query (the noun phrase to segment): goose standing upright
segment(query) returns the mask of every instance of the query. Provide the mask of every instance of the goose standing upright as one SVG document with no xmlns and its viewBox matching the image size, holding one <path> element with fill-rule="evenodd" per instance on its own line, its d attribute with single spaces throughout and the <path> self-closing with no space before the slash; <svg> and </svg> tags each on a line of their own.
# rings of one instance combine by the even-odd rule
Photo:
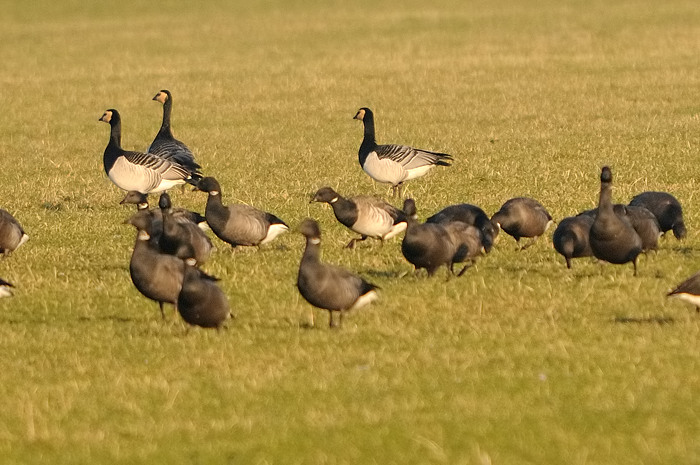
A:
<svg viewBox="0 0 700 465">
<path fill-rule="evenodd" d="M 372 111 L 367 106 L 359 109 L 354 118 L 363 122 L 364 128 L 364 137 L 358 152 L 359 162 L 363 170 L 373 179 L 378 182 L 391 184 L 394 195 L 399 193 L 404 182 L 424 175 L 435 166 L 450 166 L 453 159 L 452 155 L 413 148 L 409 146 L 392 144 L 382 145 L 377 144 L 375 135 L 374 116 Z"/>
<path fill-rule="evenodd" d="M 29 238 L 20 224 L 9 212 L 3 209 L 0 209 L 0 252 L 5 257 L 9 256 L 12 252 L 24 244 Z"/>
<path fill-rule="evenodd" d="M 137 290 L 147 298 L 158 302 L 162 318 L 165 318 L 163 303 L 177 304 L 177 300 L 181 290 L 185 269 L 185 262 L 175 256 L 162 253 L 157 244 L 151 241 L 152 216 L 147 211 L 141 210 L 125 221 L 137 229 L 137 235 L 129 266 L 131 279 Z"/>
<path fill-rule="evenodd" d="M 361 235 L 361 237 L 353 239 L 345 246 L 352 249 L 356 242 L 366 240 L 369 236 L 383 241 L 394 237 L 404 231 L 407 225 L 404 212 L 381 199 L 369 196 L 357 196 L 349 198 L 343 197 L 329 187 L 323 187 L 316 192 L 311 201 L 327 203 L 333 208 L 334 215 L 339 222 L 353 231 Z"/>
<path fill-rule="evenodd" d="M 279 218 L 272 214 L 244 204 L 224 205 L 221 198 L 221 188 L 217 180 L 211 176 L 200 179 L 196 189 L 208 193 L 208 197 L 205 210 L 205 217 L 212 231 L 223 241 L 229 243 L 232 247 L 243 246 L 257 246 L 265 244 L 273 240 L 279 235 L 288 230 L 288 226 Z"/>
<path fill-rule="evenodd" d="M 104 152 L 103 161 L 104 169 L 110 180 L 118 187 L 126 191 L 134 190 L 144 194 L 161 192 L 186 182 L 194 183 L 192 173 L 185 167 L 173 161 L 172 162 L 152 154 L 133 151 L 125 151 L 121 146 L 121 117 L 116 109 L 107 109 L 99 120 L 109 124 L 111 128 L 109 142 Z"/>
<path fill-rule="evenodd" d="M 359 308 L 371 302 L 377 298 L 376 290 L 377 286 L 342 268 L 320 262 L 320 256 L 321 230 L 316 221 L 308 218 L 302 221 L 299 229 L 306 239 L 306 246 L 300 263 L 297 280 L 297 286 L 300 293 L 311 305 L 329 311 L 330 327 L 336 326 L 333 315 L 335 311 L 340 313 L 340 320 L 337 325 L 342 325 L 344 312 Z"/>
<path fill-rule="evenodd" d="M 188 169 L 194 178 L 201 177 L 201 166 L 195 161 L 193 153 L 185 144 L 174 137 L 171 127 L 172 96 L 169 90 L 161 90 L 151 99 L 163 104 L 163 116 L 161 126 L 155 138 L 148 149 L 148 152 L 181 165 Z"/>
<path fill-rule="evenodd" d="M 615 264 L 624 264 L 632 261 L 635 277 L 637 274 L 637 264 L 638 256 L 642 250 L 642 240 L 628 220 L 617 215 L 614 210 L 612 202 L 612 172 L 608 166 L 603 166 L 600 178 L 601 183 L 598 209 L 595 219 L 591 227 L 589 239 L 594 256 L 599 259 Z"/>
</svg>

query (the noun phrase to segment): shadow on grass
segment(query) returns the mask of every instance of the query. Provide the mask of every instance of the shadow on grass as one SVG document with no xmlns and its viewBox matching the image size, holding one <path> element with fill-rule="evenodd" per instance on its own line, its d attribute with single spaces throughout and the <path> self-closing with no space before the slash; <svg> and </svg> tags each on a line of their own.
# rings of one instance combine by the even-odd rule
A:
<svg viewBox="0 0 700 465">
<path fill-rule="evenodd" d="M 116 315 L 108 315 L 106 316 L 93 317 L 89 316 L 82 316 L 78 317 L 78 321 L 112 321 L 120 323 L 130 323 L 140 321 L 134 318 L 133 318 Z"/>
<path fill-rule="evenodd" d="M 675 322 L 674 318 L 661 316 L 640 318 L 641 317 L 629 317 L 617 316 L 613 321 L 614 323 L 623 324 L 656 324 L 660 325 L 671 324 Z"/>
</svg>

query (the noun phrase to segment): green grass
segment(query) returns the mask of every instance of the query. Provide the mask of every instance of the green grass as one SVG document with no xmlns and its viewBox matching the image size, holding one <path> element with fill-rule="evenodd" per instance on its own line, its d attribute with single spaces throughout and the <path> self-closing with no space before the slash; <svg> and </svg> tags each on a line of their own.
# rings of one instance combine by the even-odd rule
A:
<svg viewBox="0 0 700 465">
<path fill-rule="evenodd" d="M 167 2 L 3 2 L 0 22 L 1 158 L 0 206 L 16 215 L 32 238 L 0 266 L 0 275 L 18 285 L 15 298 L 0 300 L 0 462 L 11 464 L 255 463 L 644 464 L 694 463 L 700 460 L 699 347 L 700 319 L 688 305 L 664 299 L 665 292 L 698 269 L 700 215 L 696 207 L 699 126 L 700 12 L 695 1 L 552 2 L 322 2 L 269 0 L 236 7 L 223 2 Z M 303 329 L 312 312 L 293 286 L 304 239 L 292 232 L 262 250 L 232 254 L 222 243 L 206 269 L 219 277 L 237 317 L 224 332 L 185 329 L 171 308 L 163 324 L 155 304 L 135 291 L 127 272 L 135 231 L 121 223 L 132 211 L 117 204 L 123 194 L 104 176 L 101 159 L 109 128 L 97 120 L 107 107 L 122 112 L 125 148 L 146 149 L 160 123 L 161 107 L 149 99 L 163 87 L 174 92 L 174 132 L 194 150 L 202 166 L 221 181 L 225 202 L 244 201 L 274 212 L 294 226 L 307 216 L 318 218 L 324 231 L 324 259 L 356 271 L 383 287 L 379 303 L 348 316 L 341 331 L 327 329 L 327 313 L 316 311 L 317 329 Z M 642 258 L 638 278 L 630 268 L 577 260 L 569 272 L 546 239 L 520 253 L 510 237 L 502 236 L 493 251 L 460 279 L 413 277 L 397 240 L 342 250 L 351 236 L 322 204 L 308 204 L 309 194 L 326 184 L 345 194 L 387 194 L 385 186 L 373 185 L 356 163 L 362 128 L 352 117 L 361 105 L 375 110 L 379 142 L 397 142 L 452 153 L 456 164 L 407 185 L 423 219 L 449 203 L 474 202 L 491 214 L 508 198 L 525 194 L 537 198 L 559 219 L 595 205 L 601 165 L 613 166 L 616 201 L 625 202 L 642 190 L 669 190 L 685 205 L 689 236 L 683 243 L 665 237 L 658 252 Z M 205 195 L 175 190 L 173 203 L 202 211 Z"/>
</svg>

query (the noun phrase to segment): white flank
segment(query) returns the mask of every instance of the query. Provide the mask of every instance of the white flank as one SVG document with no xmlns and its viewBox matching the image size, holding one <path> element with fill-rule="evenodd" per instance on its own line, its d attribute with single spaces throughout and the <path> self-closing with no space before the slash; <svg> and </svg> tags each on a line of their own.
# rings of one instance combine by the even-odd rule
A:
<svg viewBox="0 0 700 465">
<path fill-rule="evenodd" d="M 419 167 L 410 169 L 407 171 L 407 175 L 405 179 L 406 181 L 420 177 L 424 175 L 431 169 L 436 165 L 430 164 Z"/>
<path fill-rule="evenodd" d="M 16 248 L 18 248 L 28 241 L 29 240 L 29 236 L 25 233 L 22 237 L 19 243 Z"/>
<path fill-rule="evenodd" d="M 405 222 L 402 222 L 395 224 L 392 228 L 383 238 L 385 240 L 390 239 L 405 231 L 407 227 L 407 223 Z"/>
<path fill-rule="evenodd" d="M 357 299 L 353 305 L 349 310 L 353 310 L 367 305 L 377 299 L 378 295 L 375 290 L 371 290 Z"/>
<path fill-rule="evenodd" d="M 183 179 L 171 180 L 167 180 L 163 179 L 160 183 L 154 190 L 150 191 L 150 193 L 158 193 L 166 191 L 178 185 L 185 184 L 185 182 Z"/>
<path fill-rule="evenodd" d="M 10 286 L 5 285 L 1 285 L 0 288 L 0 298 L 5 297 L 9 297 L 13 295 L 12 291 L 10 287 Z"/>
<path fill-rule="evenodd" d="M 203 221 L 197 224 L 197 225 L 202 231 L 206 231 L 211 230 L 211 229 L 207 222 L 205 221 Z"/>
<path fill-rule="evenodd" d="M 396 185 L 405 180 L 406 180 L 408 174 L 401 164 L 389 159 L 379 159 L 376 152 L 371 152 L 367 157 L 363 166 L 362 167 L 365 172 L 377 182 L 386 183 Z"/>
<path fill-rule="evenodd" d="M 267 235 L 265 237 L 259 244 L 262 245 L 267 243 L 273 240 L 278 236 L 288 230 L 288 227 L 282 224 L 272 224 L 268 229 Z"/>
<path fill-rule="evenodd" d="M 668 297 L 675 297 L 679 299 L 689 303 L 696 306 L 700 307 L 700 296 L 692 294 L 684 293 L 680 293 L 678 294 L 674 294 Z"/>
</svg>

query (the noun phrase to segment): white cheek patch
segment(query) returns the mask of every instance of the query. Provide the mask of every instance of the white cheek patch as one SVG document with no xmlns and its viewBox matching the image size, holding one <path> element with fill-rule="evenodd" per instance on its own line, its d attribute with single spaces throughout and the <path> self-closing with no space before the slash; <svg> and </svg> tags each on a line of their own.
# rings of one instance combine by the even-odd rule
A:
<svg viewBox="0 0 700 465">
<path fill-rule="evenodd" d="M 144 240 L 149 240 L 151 236 L 146 231 L 142 230 L 141 229 L 138 233 L 138 239 L 141 240 L 146 241 Z"/>
<path fill-rule="evenodd" d="M 315 245 L 317 245 L 321 243 L 321 239 L 319 238 L 313 238 L 309 239 L 309 242 Z"/>
<path fill-rule="evenodd" d="M 218 191 L 211 191 L 210 190 L 209 195 L 216 196 L 220 194 L 220 192 Z"/>
</svg>

